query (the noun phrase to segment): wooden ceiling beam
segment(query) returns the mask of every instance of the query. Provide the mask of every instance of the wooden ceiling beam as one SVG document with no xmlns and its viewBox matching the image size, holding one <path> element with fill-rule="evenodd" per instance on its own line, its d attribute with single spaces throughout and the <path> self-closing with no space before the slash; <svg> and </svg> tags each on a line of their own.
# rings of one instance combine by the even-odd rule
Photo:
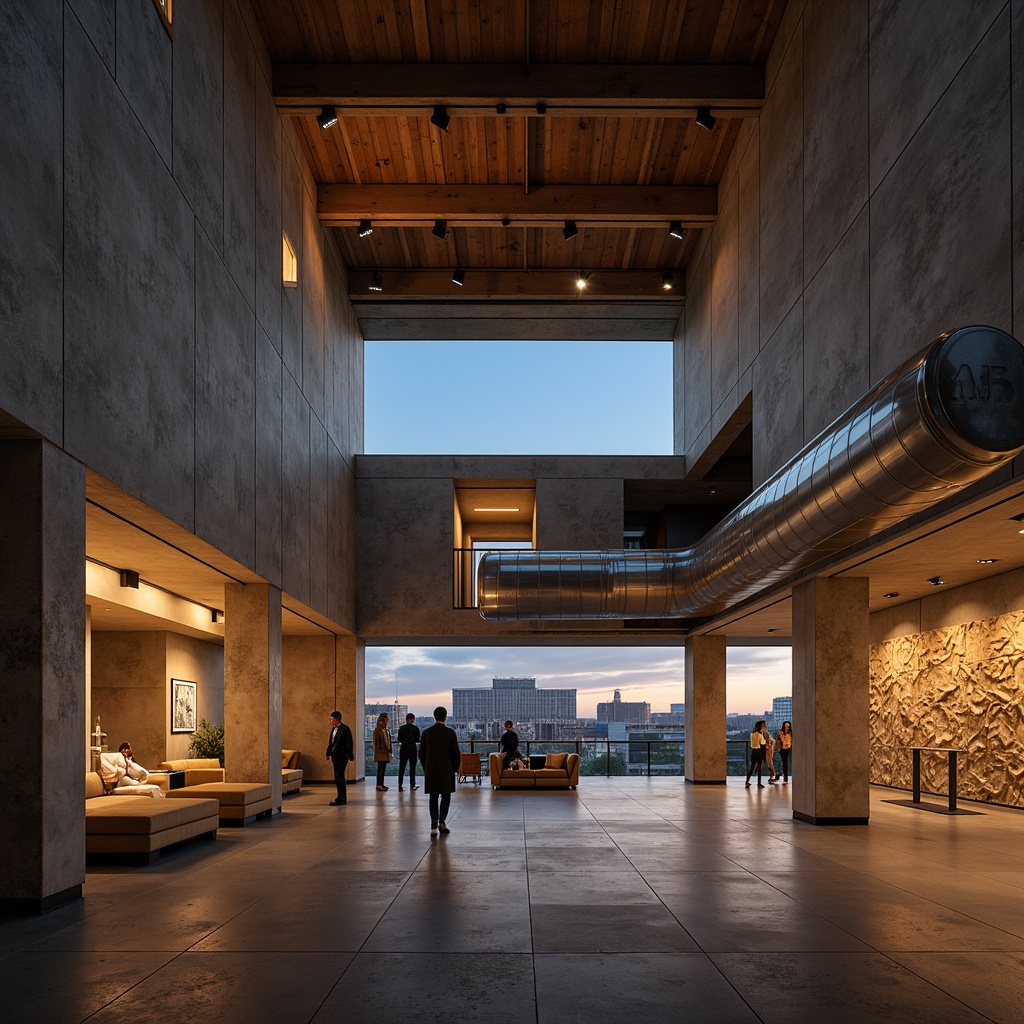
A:
<svg viewBox="0 0 1024 1024">
<path fill-rule="evenodd" d="M 667 224 L 678 219 L 685 228 L 701 228 L 713 225 L 717 217 L 717 186 L 537 185 L 526 195 L 519 185 L 352 185 L 323 183 L 318 185 L 318 217 L 324 225 L 347 226 L 366 218 L 381 226 L 425 226 L 440 218 L 455 226 L 494 226 L 507 217 L 516 227 L 561 225 L 565 220 L 576 220 L 586 227 Z"/>
<path fill-rule="evenodd" d="M 583 114 L 615 116 L 652 114 L 663 117 L 693 117 L 698 107 L 708 107 L 717 118 L 757 116 L 764 102 L 765 74 L 762 65 L 684 65 L 530 64 L 528 77 L 520 64 L 278 64 L 273 65 L 274 97 L 280 113 L 292 116 L 312 116 L 324 105 L 334 106 L 339 116 L 427 116 L 434 105 L 444 105 L 451 116 L 579 116 Z"/>
<path fill-rule="evenodd" d="M 398 300 L 441 301 L 446 302 L 472 300 L 564 301 L 572 299 L 585 304 L 588 300 L 659 300 L 679 303 L 684 297 L 685 284 L 683 271 L 673 271 L 673 289 L 665 291 L 662 271 L 593 270 L 589 275 L 586 288 L 582 290 L 577 287 L 578 272 L 573 270 L 544 270 L 528 271 L 467 268 L 463 287 L 453 283 L 451 270 L 392 268 L 348 270 L 349 297 L 358 303 L 391 302 Z M 369 290 L 375 278 L 379 278 L 380 291 Z"/>
</svg>

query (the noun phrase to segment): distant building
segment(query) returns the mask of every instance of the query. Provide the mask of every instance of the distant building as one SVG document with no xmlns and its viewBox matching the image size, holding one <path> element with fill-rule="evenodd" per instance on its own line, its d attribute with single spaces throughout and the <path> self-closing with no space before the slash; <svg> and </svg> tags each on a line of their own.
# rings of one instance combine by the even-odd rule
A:
<svg viewBox="0 0 1024 1024">
<path fill-rule="evenodd" d="M 727 733 L 740 732 L 750 732 L 753 728 L 754 724 L 764 716 L 755 714 L 744 714 L 730 713 L 726 715 L 726 727 Z"/>
<path fill-rule="evenodd" d="M 685 714 L 685 703 L 670 703 L 670 712 L 672 713 Z"/>
<path fill-rule="evenodd" d="M 394 735 L 399 726 L 405 724 L 405 716 L 409 707 L 405 704 L 389 703 L 366 703 L 364 706 L 365 726 L 368 733 L 373 731 L 376 726 L 378 716 L 383 713 L 389 715 L 389 731 Z"/>
<path fill-rule="evenodd" d="M 788 721 L 792 722 L 793 708 L 793 701 L 791 696 L 783 696 L 773 698 L 771 716 L 773 723 L 772 728 L 776 731 L 781 728 L 783 722 Z"/>
<path fill-rule="evenodd" d="M 650 726 L 671 727 L 685 726 L 685 716 L 684 712 L 674 712 L 651 712 L 649 722 Z"/>
<path fill-rule="evenodd" d="M 621 722 L 637 725 L 648 725 L 651 715 L 650 704 L 646 702 L 622 702 L 620 691 L 616 688 L 612 702 L 601 702 L 597 704 L 597 722 Z"/>
<path fill-rule="evenodd" d="M 551 722 L 566 722 L 576 720 L 576 689 L 537 689 L 535 677 L 494 677 L 490 688 L 460 688 L 452 690 L 453 718 L 458 721 L 501 722 L 509 718 L 516 724 L 536 721 Z"/>
</svg>

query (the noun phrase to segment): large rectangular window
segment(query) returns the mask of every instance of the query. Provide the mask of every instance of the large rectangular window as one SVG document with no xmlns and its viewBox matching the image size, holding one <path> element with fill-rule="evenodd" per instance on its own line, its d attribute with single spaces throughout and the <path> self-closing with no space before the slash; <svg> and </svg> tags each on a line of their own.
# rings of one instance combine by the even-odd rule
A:
<svg viewBox="0 0 1024 1024">
<path fill-rule="evenodd" d="M 673 354 L 671 342 L 367 342 L 365 348 L 365 452 L 371 454 L 672 454 L 673 441 Z"/>
</svg>

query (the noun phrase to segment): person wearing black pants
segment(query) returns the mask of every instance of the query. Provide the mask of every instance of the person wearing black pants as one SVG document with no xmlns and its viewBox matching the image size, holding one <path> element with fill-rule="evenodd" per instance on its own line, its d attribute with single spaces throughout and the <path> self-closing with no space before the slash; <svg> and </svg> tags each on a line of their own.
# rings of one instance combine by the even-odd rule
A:
<svg viewBox="0 0 1024 1024">
<path fill-rule="evenodd" d="M 424 786 L 428 794 L 432 837 L 439 833 L 446 835 L 450 832 L 446 820 L 461 758 L 456 733 L 446 726 L 447 708 L 440 706 L 434 709 L 434 724 L 422 732 L 419 755 L 423 768 Z"/>
<path fill-rule="evenodd" d="M 419 729 L 414 723 L 415 716 L 410 712 L 406 717 L 406 723 L 400 727 L 397 734 L 400 747 L 399 754 L 399 792 L 403 791 L 403 785 L 406 763 L 409 767 L 410 789 L 417 790 L 416 778 L 417 749 L 421 734 Z"/>
<path fill-rule="evenodd" d="M 354 760 L 353 741 L 350 729 L 342 723 L 342 713 L 336 710 L 330 714 L 331 728 L 326 754 L 327 760 L 332 762 L 337 793 L 337 797 L 331 805 L 342 805 L 347 803 L 346 771 L 349 761 Z"/>
<path fill-rule="evenodd" d="M 755 725 L 754 730 L 751 734 L 750 743 L 750 761 L 744 786 L 749 787 L 752 774 L 756 767 L 758 787 L 763 788 L 762 772 L 765 762 L 766 745 L 763 731 L 766 727 L 765 720 L 759 720 Z"/>
<path fill-rule="evenodd" d="M 782 761 L 783 775 L 783 782 L 788 784 L 790 772 L 790 762 L 792 750 L 792 729 L 790 721 L 785 721 L 782 726 L 776 737 L 778 743 L 780 756 Z"/>
</svg>

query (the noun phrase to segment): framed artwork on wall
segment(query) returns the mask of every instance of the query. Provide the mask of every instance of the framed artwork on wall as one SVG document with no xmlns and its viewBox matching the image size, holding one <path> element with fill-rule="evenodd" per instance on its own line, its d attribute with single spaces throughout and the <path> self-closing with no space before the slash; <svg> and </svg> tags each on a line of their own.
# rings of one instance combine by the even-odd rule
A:
<svg viewBox="0 0 1024 1024">
<path fill-rule="evenodd" d="M 196 729 L 196 697 L 197 683 L 172 678 L 171 733 L 194 733 Z"/>
</svg>

